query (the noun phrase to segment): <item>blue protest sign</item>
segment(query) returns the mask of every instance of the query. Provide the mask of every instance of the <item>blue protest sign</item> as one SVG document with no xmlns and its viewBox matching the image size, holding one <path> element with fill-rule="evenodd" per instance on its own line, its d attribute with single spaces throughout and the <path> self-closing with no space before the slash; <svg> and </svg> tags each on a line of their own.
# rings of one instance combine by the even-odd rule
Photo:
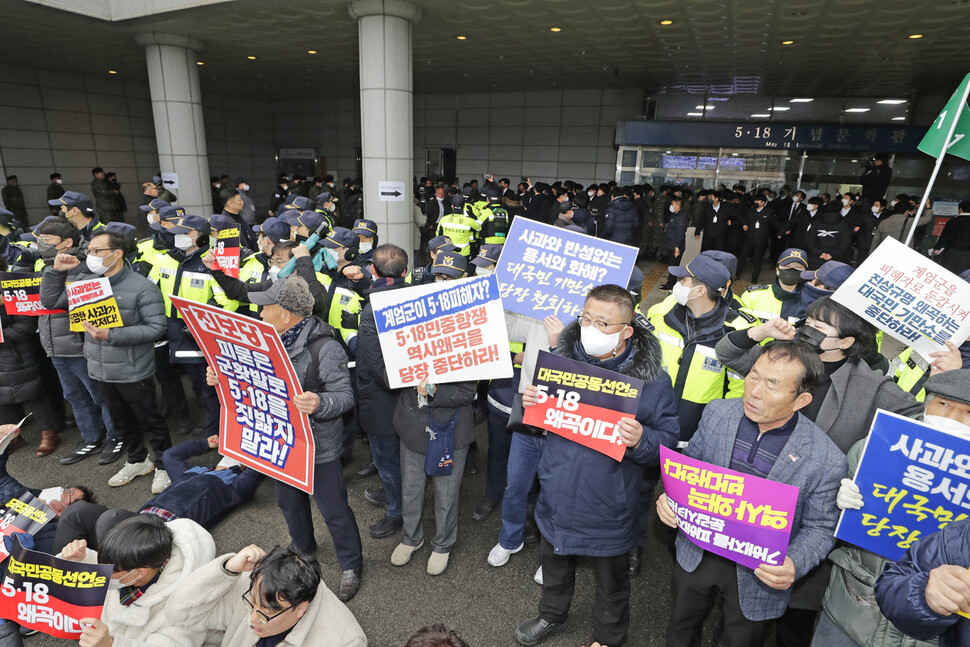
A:
<svg viewBox="0 0 970 647">
<path fill-rule="evenodd" d="M 519 217 L 513 221 L 496 268 L 503 304 L 506 310 L 539 319 L 553 314 L 566 323 L 581 313 L 586 294 L 591 288 L 605 284 L 616 284 L 627 288 L 638 252 L 638 248 L 620 244 Z"/>
<path fill-rule="evenodd" d="M 860 510 L 845 510 L 836 529 L 836 537 L 892 560 L 899 560 L 918 539 L 938 531 L 950 523 L 970 517 L 970 441 L 937 430 L 923 423 L 881 410 L 876 414 L 855 478 L 865 503 Z"/>
</svg>

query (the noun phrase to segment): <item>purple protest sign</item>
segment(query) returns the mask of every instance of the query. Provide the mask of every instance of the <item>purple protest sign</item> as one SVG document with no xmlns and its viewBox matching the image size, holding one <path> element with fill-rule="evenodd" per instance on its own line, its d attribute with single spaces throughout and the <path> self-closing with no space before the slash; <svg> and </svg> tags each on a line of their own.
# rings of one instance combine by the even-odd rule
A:
<svg viewBox="0 0 970 647">
<path fill-rule="evenodd" d="M 745 474 L 697 460 L 661 446 L 660 453 L 664 490 L 677 517 L 679 530 L 695 545 L 754 570 L 761 564 L 782 565 L 785 559 L 791 531 L 791 524 L 798 497 L 797 487 Z"/>
</svg>

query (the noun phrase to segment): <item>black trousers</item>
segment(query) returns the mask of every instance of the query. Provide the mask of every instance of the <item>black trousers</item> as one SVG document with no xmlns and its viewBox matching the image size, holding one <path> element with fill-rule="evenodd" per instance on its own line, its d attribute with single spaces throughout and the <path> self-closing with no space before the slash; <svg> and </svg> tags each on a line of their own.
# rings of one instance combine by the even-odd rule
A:
<svg viewBox="0 0 970 647">
<path fill-rule="evenodd" d="M 168 428 L 164 420 L 159 416 L 156 406 L 154 381 L 150 378 L 135 383 L 115 383 L 92 380 L 93 384 L 106 404 L 113 423 L 122 435 L 127 452 L 127 463 L 143 463 L 148 453 L 145 443 L 146 438 L 153 451 L 154 461 L 157 466 L 163 466 L 162 455 L 172 444 Z"/>
<path fill-rule="evenodd" d="M 314 465 L 314 498 L 333 539 L 335 552 L 342 571 L 362 567 L 362 544 L 356 519 L 349 505 L 346 487 L 343 478 L 343 468 L 339 460 Z M 294 548 L 312 554 L 316 548 L 309 494 L 276 480 L 276 495 L 290 534 Z"/>
<path fill-rule="evenodd" d="M 20 404 L 0 404 L 0 424 L 15 424 L 28 413 L 32 414 L 31 418 L 25 423 L 34 422 L 39 430 L 55 430 L 57 421 L 52 413 L 45 395 L 41 395 L 36 398 Z M 20 435 L 25 435 L 22 430 Z"/>
<path fill-rule="evenodd" d="M 603 645 L 618 646 L 626 642 L 630 616 L 630 592 L 629 555 L 625 553 L 617 556 L 592 558 L 596 581 L 596 587 L 593 611 L 594 626 L 593 639 Z M 557 555 L 552 545 L 543 537 L 541 541 L 541 560 L 543 575 L 542 596 L 539 605 L 539 615 L 548 622 L 562 622 L 566 620 L 573 595 L 575 582 L 576 555 Z"/>
<path fill-rule="evenodd" d="M 185 391 L 180 377 L 184 372 L 183 367 L 179 365 L 172 365 L 169 360 L 169 348 L 166 344 L 155 348 L 155 355 L 156 369 L 155 378 L 161 388 L 162 398 L 162 407 L 166 418 L 170 417 L 180 422 L 189 420 L 189 411 Z"/>
<path fill-rule="evenodd" d="M 740 255 L 738 257 L 738 275 L 740 276 L 745 265 L 749 259 L 753 262 L 752 273 L 752 282 L 757 282 L 764 258 L 769 246 L 769 240 L 757 240 L 745 239 L 742 246 Z"/>
<path fill-rule="evenodd" d="M 753 621 L 744 617 L 740 609 L 736 563 L 706 551 L 700 563 L 692 573 L 685 571 L 679 564 L 675 564 L 674 577 L 674 606 L 668 626 L 667 647 L 696 647 L 700 644 L 701 628 L 705 618 L 712 607 L 718 592 L 724 597 L 724 634 L 727 647 L 744 647 L 764 644 L 766 621 Z"/>
<path fill-rule="evenodd" d="M 204 411 L 203 437 L 219 434 L 220 411 L 220 404 L 216 388 L 208 385 L 205 380 L 206 364 L 201 363 L 197 364 L 183 364 L 184 368 L 189 377 L 196 395 Z"/>
</svg>

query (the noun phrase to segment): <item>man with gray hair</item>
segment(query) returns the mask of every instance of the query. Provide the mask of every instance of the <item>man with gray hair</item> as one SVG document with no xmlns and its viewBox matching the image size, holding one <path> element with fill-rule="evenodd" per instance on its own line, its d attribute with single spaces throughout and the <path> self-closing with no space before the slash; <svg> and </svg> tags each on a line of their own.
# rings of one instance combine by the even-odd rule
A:
<svg viewBox="0 0 970 647">
<path fill-rule="evenodd" d="M 343 440 L 343 414 L 353 407 L 354 395 L 350 380 L 347 356 L 332 327 L 313 316 L 314 299 L 305 280 L 297 276 L 290 276 L 276 282 L 268 291 L 249 294 L 250 302 L 262 306 L 260 317 L 278 332 L 304 392 L 292 399 L 296 408 L 309 416 L 316 446 L 313 496 L 333 538 L 335 551 L 342 572 L 337 595 L 345 603 L 359 590 L 362 568 L 362 547 L 356 519 L 349 505 L 340 459 Z M 316 552 L 312 518 L 307 494 L 289 485 L 276 481 L 276 496 L 291 535 L 291 547 L 309 556 Z M 216 373 L 210 365 L 206 373 L 207 383 L 213 386 L 219 382 Z"/>
</svg>

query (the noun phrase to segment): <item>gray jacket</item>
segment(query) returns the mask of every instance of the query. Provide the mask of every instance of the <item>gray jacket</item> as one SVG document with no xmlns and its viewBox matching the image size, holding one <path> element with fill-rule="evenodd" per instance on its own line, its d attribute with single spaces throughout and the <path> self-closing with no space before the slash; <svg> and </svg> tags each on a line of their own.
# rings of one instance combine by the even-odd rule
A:
<svg viewBox="0 0 970 647">
<path fill-rule="evenodd" d="M 834 532 L 839 515 L 836 499 L 841 479 L 845 477 L 847 469 L 846 458 L 819 427 L 799 414 L 798 422 L 766 478 L 798 487 L 798 497 L 792 520 L 790 541 L 787 554 L 795 564 L 795 580 L 801 578 L 824 559 L 835 543 Z M 687 456 L 723 467 L 729 466 L 737 430 L 743 416 L 743 399 L 713 400 L 706 406 L 697 431 L 685 451 Z M 771 588 L 759 580 L 751 569 L 737 565 L 737 579 L 741 610 L 748 620 L 759 621 L 780 617 L 788 606 L 792 588 L 782 591 Z M 700 563 L 705 551 L 689 541 L 683 533 L 678 533 L 676 540 L 677 562 L 688 572 L 693 572 Z"/>
<path fill-rule="evenodd" d="M 832 383 L 818 412 L 815 423 L 825 431 L 844 454 L 857 442 L 867 435 L 873 418 L 877 409 L 882 409 L 909 417 L 915 416 L 921 412 L 923 406 L 910 394 L 902 390 L 891 378 L 871 369 L 865 362 L 849 360 L 831 375 Z M 737 348 L 726 335 L 716 346 L 715 350 L 718 360 L 741 375 L 746 375 L 762 352 L 763 346 L 757 345 L 749 349 Z"/>
<path fill-rule="evenodd" d="M 151 378 L 155 372 L 155 360 L 154 343 L 164 337 L 167 327 L 163 297 L 157 286 L 146 278 L 134 272 L 127 265 L 108 279 L 122 317 L 123 326 L 109 329 L 108 340 L 100 341 L 85 333 L 84 354 L 87 360 L 89 377 L 97 381 L 113 383 L 132 383 Z M 41 301 L 45 308 L 67 309 L 68 301 L 65 288 L 67 272 L 48 268 L 44 273 L 41 283 Z M 93 274 L 80 272 L 74 278 L 81 280 L 99 277 Z"/>
<path fill-rule="evenodd" d="M 436 422 L 447 424 L 458 413 L 454 445 L 456 450 L 469 446 L 475 439 L 475 429 L 473 407 L 476 395 L 476 382 L 460 382 L 435 385 L 434 398 L 427 398 L 428 406 L 419 406 L 419 400 L 416 388 L 407 388 L 401 390 L 393 416 L 394 427 L 403 445 L 413 452 L 426 455 L 429 440 L 428 427 L 430 414 Z"/>
<path fill-rule="evenodd" d="M 84 357 L 84 332 L 70 332 L 67 312 L 59 314 L 45 315 L 38 316 L 38 330 L 42 346 L 48 357 Z M 66 252 L 76 256 L 83 261 L 80 265 L 67 272 L 66 282 L 74 282 L 81 273 L 88 273 L 84 260 L 86 256 L 85 251 L 78 247 Z M 43 271 L 51 270 L 50 264 Z"/>
<path fill-rule="evenodd" d="M 342 452 L 343 434 L 342 415 L 354 406 L 354 394 L 350 380 L 347 355 L 335 336 L 333 328 L 315 317 L 311 318 L 287 352 L 304 391 L 317 393 L 321 403 L 309 417 L 313 430 L 316 447 L 315 454 L 315 465 L 338 460 Z M 311 360 L 316 363 L 317 371 L 316 377 L 310 369 Z M 315 358 L 311 357 L 311 348 L 317 351 Z M 316 339 L 325 339 L 322 343 Z"/>
</svg>

